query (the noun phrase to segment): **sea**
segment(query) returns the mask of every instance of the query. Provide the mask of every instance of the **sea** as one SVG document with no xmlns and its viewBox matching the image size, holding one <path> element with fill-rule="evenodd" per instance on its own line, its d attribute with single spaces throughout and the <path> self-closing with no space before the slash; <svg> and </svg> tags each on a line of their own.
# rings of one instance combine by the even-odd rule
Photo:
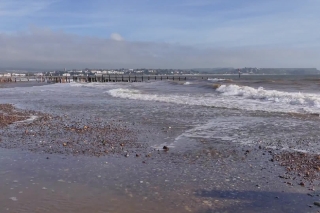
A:
<svg viewBox="0 0 320 213">
<path fill-rule="evenodd" d="M 139 139 L 147 143 L 150 149 L 161 150 L 163 146 L 168 146 L 172 154 L 190 153 L 203 147 L 203 141 L 212 146 L 224 144 L 232 144 L 238 147 L 253 147 L 258 145 L 276 150 L 298 151 L 307 153 L 320 154 L 320 75 L 241 75 L 217 75 L 207 79 L 188 79 L 184 81 L 154 81 L 138 82 L 80 83 L 74 82 L 68 83 L 46 84 L 41 86 L 0 88 L 0 103 L 12 103 L 18 108 L 43 112 L 59 116 L 64 115 L 71 117 L 81 116 L 100 119 L 121 121 L 136 125 L 142 135 Z M 181 212 L 189 212 L 198 205 L 188 206 L 188 198 L 183 195 L 180 204 L 174 204 L 172 208 L 160 202 L 171 203 L 164 196 L 154 204 L 147 204 L 143 207 L 139 205 L 140 200 L 149 200 L 148 192 L 154 195 L 155 188 L 151 188 L 152 180 L 161 182 L 169 194 L 168 183 L 180 182 L 174 190 L 184 187 L 182 179 L 192 182 L 193 189 L 197 187 L 209 188 L 217 185 L 216 181 L 201 183 L 197 182 L 202 178 L 209 180 L 213 173 L 206 170 L 200 172 L 188 166 L 180 169 L 168 164 L 172 160 L 156 164 L 166 171 L 163 175 L 159 172 L 154 180 L 152 165 L 147 166 L 148 170 L 133 166 L 122 156 L 113 159 L 64 157 L 66 161 L 60 162 L 61 156 L 52 157 L 54 162 L 49 166 L 44 166 L 41 153 L 31 153 L 26 150 L 11 150 L 1 149 L 0 167 L 3 175 L 8 175 L 3 180 L 8 187 L 8 196 L 2 197 L 1 212 L 10 212 L 10 209 L 37 212 L 26 197 L 19 199 L 19 192 L 28 189 L 19 189 L 15 194 L 10 192 L 15 190 L 11 179 L 23 179 L 22 182 L 35 181 L 37 176 L 40 188 L 59 188 L 61 195 L 54 197 L 46 196 L 46 203 L 57 211 L 51 211 L 39 202 L 39 212 L 71 212 L 79 206 L 85 207 L 86 199 L 95 204 L 96 212 L 125 212 L 129 211 L 120 204 L 127 199 L 117 197 L 119 193 L 112 192 L 120 188 L 132 199 L 139 198 L 135 201 L 131 200 L 128 205 L 134 206 L 136 212 L 179 212 L 175 207 L 182 206 Z M 115 205 L 103 206 L 101 197 L 96 200 L 79 194 L 82 189 L 93 196 L 105 196 L 110 202 L 114 199 L 118 199 Z M 225 205 L 218 206 L 219 198 L 215 197 L 213 201 L 201 200 L 199 206 L 205 205 L 207 209 L 226 209 Z M 108 195 L 103 194 L 98 188 L 88 188 L 102 183 L 109 187 Z M 256 212 L 259 205 L 246 205 L 240 212 Z M 216 178 L 226 180 L 232 180 L 238 176 L 231 171 L 229 175 Z M 290 212 L 279 205 L 279 208 L 265 210 L 267 212 Z M 110 173 L 105 173 L 101 166 L 113 165 Z M 62 195 L 65 187 L 70 187 L 71 192 L 66 191 L 68 196 Z M 111 174 L 118 174 L 119 182 L 110 177 Z M 11 170 L 7 162 L 13 162 L 15 170 Z M 24 199 L 28 200 L 21 206 L 15 206 Z M 66 185 L 60 188 L 54 184 L 58 182 Z M 56 202 L 50 198 L 64 196 Z M 18 165 L 13 161 L 19 159 L 24 162 Z M 67 169 L 75 171 L 71 174 L 65 175 Z M 132 188 L 138 195 L 126 192 Z M 232 212 L 236 209 L 232 208 L 222 212 Z M 80 208 L 76 212 L 88 212 Z M 121 167 L 121 172 L 117 171 L 116 167 Z M 100 182 L 102 177 L 106 177 L 104 182 Z M 277 187 L 267 189 L 277 191 Z M 19 165 L 24 168 L 22 174 Z M 229 207 L 235 204 L 225 203 Z M 133 175 L 127 174 L 131 169 Z M 256 175 L 257 182 L 261 176 Z M 130 187 L 124 184 L 132 183 Z M 39 194 L 45 191 L 39 189 Z M 34 197 L 41 199 L 35 193 Z M 123 169 L 120 165 L 127 165 Z M 49 192 L 54 194 L 54 189 Z M 48 172 L 51 168 L 54 172 Z M 140 189 L 146 184 L 146 188 Z"/>
</svg>

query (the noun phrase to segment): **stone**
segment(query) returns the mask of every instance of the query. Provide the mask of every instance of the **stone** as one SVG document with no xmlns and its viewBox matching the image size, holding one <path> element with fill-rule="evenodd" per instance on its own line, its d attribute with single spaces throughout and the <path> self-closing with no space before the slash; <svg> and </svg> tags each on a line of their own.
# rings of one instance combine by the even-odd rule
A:
<svg viewBox="0 0 320 213">
<path fill-rule="evenodd" d="M 320 207 L 320 202 L 319 201 L 315 201 L 314 204 L 315 205 Z"/>
<path fill-rule="evenodd" d="M 165 146 L 163 146 L 163 150 L 168 151 L 169 149 L 169 147 Z"/>
<path fill-rule="evenodd" d="M 19 200 L 15 197 L 11 197 L 8 199 L 11 199 L 12 201 L 16 201 Z"/>
</svg>

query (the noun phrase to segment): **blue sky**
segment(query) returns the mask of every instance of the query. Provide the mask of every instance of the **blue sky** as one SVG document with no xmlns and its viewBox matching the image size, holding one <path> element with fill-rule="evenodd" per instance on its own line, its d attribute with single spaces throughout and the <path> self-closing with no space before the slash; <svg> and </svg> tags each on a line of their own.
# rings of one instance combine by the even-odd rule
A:
<svg viewBox="0 0 320 213">
<path fill-rule="evenodd" d="M 13 52 L 10 48 L 31 37 L 41 36 L 43 40 L 47 40 L 56 44 L 54 47 L 45 47 L 58 51 L 65 51 L 61 45 L 67 39 L 71 39 L 72 43 L 83 44 L 82 50 L 88 48 L 92 51 L 87 45 L 94 39 L 105 44 L 117 40 L 115 48 L 125 52 L 118 53 L 127 55 L 127 59 L 123 59 L 123 65 L 144 66 L 143 59 L 136 64 L 132 64 L 133 56 L 128 55 L 130 51 L 137 52 L 146 52 L 156 58 L 162 59 L 153 65 L 158 66 L 166 62 L 178 68 L 179 64 L 170 62 L 163 57 L 169 54 L 181 54 L 179 61 L 182 67 L 199 66 L 268 66 L 267 63 L 258 62 L 253 53 L 259 52 L 268 62 L 270 67 L 274 66 L 291 67 L 295 66 L 314 67 L 320 67 L 320 63 L 316 61 L 319 55 L 320 39 L 320 12 L 320 0 L 271 0 L 267 1 L 257 0 L 146 0 L 25 0 L 0 0 L 0 31 L 3 40 L 0 44 L 5 44 L 8 51 Z M 216 62 L 210 63 L 210 56 L 205 63 L 202 56 L 210 53 L 220 59 L 221 63 Z M 49 60 L 48 65 L 53 66 L 52 58 L 44 58 L 40 60 L 43 67 Z M 77 66 L 77 60 L 70 58 L 69 66 Z M 186 53 L 193 64 L 184 62 Z M 16 61 L 32 61 L 32 58 L 24 59 L 20 57 Z M 300 63 L 294 60 L 290 62 L 289 56 L 293 59 L 300 59 Z M 100 54 L 111 54 L 100 49 Z M 35 56 L 40 53 L 38 49 L 34 52 Z M 247 58 L 240 59 L 243 55 L 247 53 Z M 187 49 L 195 54 L 183 52 Z M 105 64 L 99 63 L 97 64 L 108 66 L 111 62 Z M 10 45 L 6 44 L 4 40 L 10 41 Z M 129 57 L 132 61 L 128 62 Z M 305 56 L 301 52 L 305 52 Z"/>
</svg>

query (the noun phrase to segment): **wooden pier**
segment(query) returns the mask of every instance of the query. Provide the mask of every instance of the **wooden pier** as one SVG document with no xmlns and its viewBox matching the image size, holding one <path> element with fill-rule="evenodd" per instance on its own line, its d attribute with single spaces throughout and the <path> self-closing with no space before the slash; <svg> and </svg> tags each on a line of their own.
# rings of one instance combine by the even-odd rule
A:
<svg viewBox="0 0 320 213">
<path fill-rule="evenodd" d="M 96 75 L 94 76 L 74 76 L 72 77 L 72 81 L 77 82 L 134 82 L 155 81 L 170 80 L 175 81 L 186 81 L 189 79 L 206 79 L 213 77 L 214 79 L 214 75 Z"/>
<path fill-rule="evenodd" d="M 107 75 L 101 75 L 79 76 L 39 76 L 17 77 L 0 77 L 0 82 L 13 82 L 13 83 L 22 81 L 26 82 L 30 81 L 35 82 L 60 83 L 81 82 L 133 82 L 156 81 L 168 80 L 175 81 L 186 81 L 192 79 L 203 79 L 207 80 L 209 78 L 214 78 L 216 75 L 111 75 L 105 74 Z"/>
</svg>

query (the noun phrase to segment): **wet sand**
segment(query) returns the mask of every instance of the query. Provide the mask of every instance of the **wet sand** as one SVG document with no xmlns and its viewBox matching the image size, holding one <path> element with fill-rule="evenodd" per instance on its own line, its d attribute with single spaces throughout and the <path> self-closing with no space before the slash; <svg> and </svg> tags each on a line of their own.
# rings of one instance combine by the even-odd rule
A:
<svg viewBox="0 0 320 213">
<path fill-rule="evenodd" d="M 172 123 L 143 119 L 134 121 L 109 119 L 101 120 L 94 116 L 82 115 L 75 117 L 65 115 L 59 116 L 33 111 L 15 109 L 10 105 L 1 105 L 0 111 L 13 119 L 2 119 L 0 127 L 1 136 L 0 147 L 0 212 L 79 212 L 195 212 L 199 213 L 218 212 L 317 212 L 320 208 L 312 204 L 319 199 L 318 172 L 316 168 L 318 163 L 316 155 L 305 155 L 298 153 L 290 153 L 259 146 L 248 146 L 209 139 L 203 139 L 189 144 L 185 148 L 164 150 L 160 148 L 151 148 L 147 142 L 153 138 L 177 137 L 189 126 L 179 126 Z M 22 121 L 35 115 L 34 120 Z M 17 115 L 24 115 L 21 119 L 16 119 Z"/>
</svg>

